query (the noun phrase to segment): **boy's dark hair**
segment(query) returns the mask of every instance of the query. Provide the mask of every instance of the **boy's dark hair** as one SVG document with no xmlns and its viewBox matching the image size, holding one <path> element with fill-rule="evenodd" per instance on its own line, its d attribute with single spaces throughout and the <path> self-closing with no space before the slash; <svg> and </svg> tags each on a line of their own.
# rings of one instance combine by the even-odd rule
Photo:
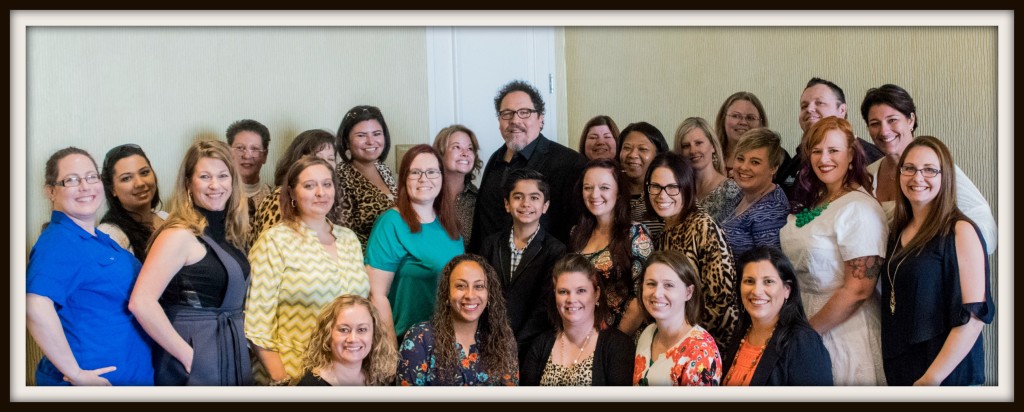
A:
<svg viewBox="0 0 1024 412">
<path fill-rule="evenodd" d="M 532 169 L 522 168 L 509 172 L 502 187 L 503 193 L 503 199 L 508 200 L 517 183 L 522 180 L 536 180 L 538 188 L 544 197 L 545 202 L 549 201 L 550 197 L 550 187 L 543 174 Z"/>
</svg>

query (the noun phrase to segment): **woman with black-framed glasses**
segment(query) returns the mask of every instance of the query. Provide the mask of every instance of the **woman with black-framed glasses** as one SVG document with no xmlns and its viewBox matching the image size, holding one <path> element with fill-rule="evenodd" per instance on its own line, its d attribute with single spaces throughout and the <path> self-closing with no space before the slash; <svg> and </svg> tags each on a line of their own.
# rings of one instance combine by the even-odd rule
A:
<svg viewBox="0 0 1024 412">
<path fill-rule="evenodd" d="M 701 283 L 705 288 L 700 324 L 712 334 L 716 341 L 726 342 L 730 341 L 737 319 L 737 309 L 734 304 L 733 257 L 725 239 L 725 234 L 712 217 L 696 205 L 693 170 L 686 158 L 674 152 L 666 152 L 653 159 L 645 179 L 645 194 L 646 206 L 665 220 L 665 229 L 658 243 L 658 250 L 674 250 L 683 252 L 697 267 Z"/>
<path fill-rule="evenodd" d="M 156 174 L 146 154 L 137 144 L 124 144 L 113 148 L 106 154 L 100 176 L 104 186 L 104 192 L 109 208 L 97 228 L 106 233 L 117 243 L 135 255 L 141 262 L 145 261 L 149 238 L 168 216 L 167 212 L 158 209 L 161 202 Z"/>
<path fill-rule="evenodd" d="M 374 224 L 366 248 L 365 261 L 370 283 L 370 299 L 388 326 L 393 339 L 399 339 L 412 325 L 429 319 L 434 312 L 438 279 L 447 261 L 465 252 L 455 211 L 454 195 L 447 190 L 445 179 L 445 167 L 441 156 L 429 145 L 421 144 L 412 147 L 405 153 L 399 168 L 398 200 L 395 207 L 387 209 Z"/>
<path fill-rule="evenodd" d="M 993 321 L 995 312 L 989 281 L 989 266 L 982 233 L 978 226 L 958 208 L 955 190 L 960 175 L 949 172 L 955 168 L 949 149 L 937 137 L 921 136 L 909 143 L 903 151 L 898 164 L 899 188 L 888 244 L 889 259 L 882 269 L 881 345 L 885 375 L 888 385 L 979 385 L 985 382 L 985 362 L 982 328 Z"/>
<path fill-rule="evenodd" d="M 27 270 L 26 293 L 26 310 L 28 330 L 44 354 L 37 367 L 35 376 L 37 385 L 152 385 L 154 377 L 150 342 L 126 307 L 141 266 L 135 257 L 94 226 L 97 211 L 103 201 L 101 181 L 95 162 L 87 152 L 73 146 L 55 152 L 46 163 L 45 180 L 46 193 L 53 206 L 51 219 L 30 252 Z"/>
</svg>

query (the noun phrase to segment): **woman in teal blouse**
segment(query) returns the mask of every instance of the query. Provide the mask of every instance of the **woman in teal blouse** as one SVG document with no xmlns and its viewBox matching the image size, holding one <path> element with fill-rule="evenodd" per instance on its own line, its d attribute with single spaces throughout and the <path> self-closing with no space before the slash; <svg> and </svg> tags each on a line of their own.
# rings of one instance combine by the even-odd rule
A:
<svg viewBox="0 0 1024 412">
<path fill-rule="evenodd" d="M 440 155 L 428 145 L 418 145 L 409 149 L 400 165 L 396 207 L 387 210 L 375 222 L 368 241 L 366 263 L 370 281 L 370 298 L 388 326 L 393 326 L 395 341 L 413 325 L 430 319 L 434 309 L 438 280 L 443 267 L 454 257 L 463 253 L 464 248 L 455 211 L 454 200 L 443 187 L 444 168 Z"/>
</svg>

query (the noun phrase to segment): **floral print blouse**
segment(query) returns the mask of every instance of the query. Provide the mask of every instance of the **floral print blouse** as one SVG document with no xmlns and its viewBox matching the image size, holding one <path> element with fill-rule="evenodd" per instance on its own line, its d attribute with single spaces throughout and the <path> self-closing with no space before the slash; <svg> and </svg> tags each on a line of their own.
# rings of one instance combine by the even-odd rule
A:
<svg viewBox="0 0 1024 412">
<path fill-rule="evenodd" d="M 636 294 L 635 286 L 642 275 L 643 268 L 648 256 L 653 252 L 654 248 L 652 237 L 644 224 L 634 222 L 630 229 L 631 272 L 629 281 L 630 289 L 624 290 L 614 287 L 605 287 L 606 303 L 609 309 L 609 318 L 603 323 L 602 327 L 616 327 L 621 319 L 629 302 Z M 584 254 L 596 268 L 601 279 L 606 282 L 614 282 L 616 278 L 623 275 L 615 272 L 609 245 L 599 251 L 592 253 Z"/>
<path fill-rule="evenodd" d="M 644 330 L 638 341 L 635 358 L 633 381 L 634 386 L 718 386 L 722 378 L 722 361 L 716 342 L 710 334 L 698 325 L 694 325 L 675 346 L 664 353 L 652 354 L 651 349 L 654 338 L 658 331 L 656 324 L 651 324 Z"/>
<path fill-rule="evenodd" d="M 468 351 L 464 351 L 461 345 L 456 342 L 456 349 L 459 354 L 459 372 L 451 377 L 438 376 L 435 364 L 433 326 L 426 321 L 415 325 L 408 330 L 399 348 L 398 385 L 403 386 L 518 386 L 519 378 L 518 372 L 497 377 L 492 377 L 487 374 L 486 367 L 479 357 L 478 344 L 471 345 Z"/>
</svg>

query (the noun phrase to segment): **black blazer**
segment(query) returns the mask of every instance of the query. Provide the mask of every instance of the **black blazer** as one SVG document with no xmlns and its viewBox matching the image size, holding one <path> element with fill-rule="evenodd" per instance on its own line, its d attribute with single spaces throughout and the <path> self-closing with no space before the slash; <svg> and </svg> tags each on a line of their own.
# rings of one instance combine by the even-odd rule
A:
<svg viewBox="0 0 1024 412">
<path fill-rule="evenodd" d="M 776 346 L 779 336 L 774 333 L 769 341 L 750 381 L 750 386 L 833 386 L 833 380 L 830 356 L 819 334 L 808 326 L 800 325 L 790 329 L 787 346 L 784 353 L 779 353 Z M 743 335 L 737 334 L 728 348 L 722 355 L 723 363 L 723 376 L 727 375 L 733 364 L 736 352 Z"/>
<path fill-rule="evenodd" d="M 631 386 L 634 369 L 635 346 L 631 338 L 616 328 L 609 328 L 600 332 L 596 343 L 592 373 L 592 386 Z M 520 360 L 520 386 L 538 386 L 548 359 L 552 351 L 558 332 L 551 331 L 537 338 L 533 343 L 525 358 Z"/>
<path fill-rule="evenodd" d="M 532 242 L 526 248 L 514 273 L 510 273 L 511 265 L 511 251 L 508 240 L 511 232 L 511 228 L 489 236 L 484 240 L 480 253 L 496 270 L 501 279 L 510 325 L 516 336 L 520 358 L 525 354 L 530 342 L 537 336 L 553 329 L 547 310 L 548 306 L 552 306 L 554 298 L 551 271 L 555 262 L 567 253 L 565 245 L 540 227 Z"/>
</svg>

